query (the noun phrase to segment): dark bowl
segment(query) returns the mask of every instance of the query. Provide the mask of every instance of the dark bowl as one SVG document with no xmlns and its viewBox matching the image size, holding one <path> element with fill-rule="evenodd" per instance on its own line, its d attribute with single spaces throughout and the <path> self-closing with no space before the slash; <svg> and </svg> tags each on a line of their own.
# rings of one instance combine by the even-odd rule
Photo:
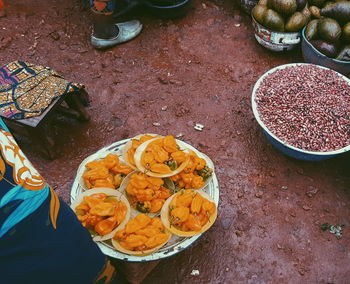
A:
<svg viewBox="0 0 350 284">
<path fill-rule="evenodd" d="M 143 2 L 149 12 L 150 13 L 160 18 L 167 19 L 171 19 L 180 18 L 186 15 L 189 10 L 190 10 L 191 6 L 191 0 L 189 0 L 173 1 L 172 3 L 166 2 L 162 3 L 158 0 L 157 2 L 148 0 L 148 1 Z"/>
<path fill-rule="evenodd" d="M 320 52 L 314 47 L 312 45 L 307 39 L 305 35 L 305 31 L 306 27 L 302 30 L 302 55 L 305 62 L 320 65 L 334 70 L 344 75 L 349 76 L 350 74 L 350 62 L 346 61 L 342 61 L 331 58 L 328 57 Z"/>
</svg>

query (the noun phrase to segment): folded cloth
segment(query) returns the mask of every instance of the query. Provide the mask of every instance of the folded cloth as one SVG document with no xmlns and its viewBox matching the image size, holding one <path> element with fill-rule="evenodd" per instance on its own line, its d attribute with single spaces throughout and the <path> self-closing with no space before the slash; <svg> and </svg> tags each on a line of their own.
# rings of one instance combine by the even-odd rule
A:
<svg viewBox="0 0 350 284">
<path fill-rule="evenodd" d="M 15 61 L 0 67 L 0 112 L 2 116 L 13 119 L 21 119 L 38 116 L 49 106 L 52 100 L 59 96 L 78 91 L 84 87 L 83 85 L 76 83 L 69 82 L 53 70 L 51 68 L 20 61 Z"/>
</svg>

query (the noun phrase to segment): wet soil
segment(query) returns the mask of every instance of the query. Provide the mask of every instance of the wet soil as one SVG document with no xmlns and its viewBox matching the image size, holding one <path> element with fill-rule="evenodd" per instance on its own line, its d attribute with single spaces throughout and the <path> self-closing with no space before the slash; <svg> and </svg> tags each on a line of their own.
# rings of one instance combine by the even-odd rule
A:
<svg viewBox="0 0 350 284">
<path fill-rule="evenodd" d="M 89 111 L 93 119 L 88 123 L 58 121 L 55 126 L 58 156 L 53 162 L 40 156 L 38 147 L 25 140 L 19 141 L 24 151 L 62 198 L 69 202 L 70 189 L 78 166 L 85 157 L 113 142 L 145 132 L 177 135 L 183 133 L 182 139 L 207 154 L 214 160 L 220 185 L 220 203 L 218 219 L 212 228 L 190 248 L 160 263 L 146 279 L 145 283 L 348 283 L 350 275 L 350 227 L 349 154 L 321 162 L 303 162 L 286 157 L 271 146 L 264 137 L 252 114 L 250 100 L 253 85 L 264 72 L 277 65 L 302 61 L 299 49 L 289 53 L 277 54 L 265 50 L 255 42 L 249 16 L 239 11 L 238 4 L 230 1 L 194 1 L 187 17 L 176 20 L 162 20 L 138 12 L 144 27 L 141 35 L 132 41 L 106 51 L 96 51 L 90 45 L 91 21 L 87 4 L 77 1 L 12 0 L 6 2 L 8 16 L 0 19 L 0 65 L 19 59 L 52 67 L 68 79 L 85 84 L 91 100 Z M 323 223 L 344 224 L 342 239 L 337 239 L 335 235 L 320 229 Z M 204 124 L 203 132 L 194 130 L 195 123 Z M 199 276 L 191 275 L 192 270 L 199 270 Z"/>
</svg>

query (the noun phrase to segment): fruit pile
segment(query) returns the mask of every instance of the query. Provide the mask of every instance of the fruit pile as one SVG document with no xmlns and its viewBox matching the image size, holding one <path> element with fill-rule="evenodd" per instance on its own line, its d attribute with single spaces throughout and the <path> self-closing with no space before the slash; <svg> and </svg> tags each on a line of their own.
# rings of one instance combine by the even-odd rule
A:
<svg viewBox="0 0 350 284">
<path fill-rule="evenodd" d="M 309 8 L 312 16 L 314 19 L 309 22 L 305 31 L 305 35 L 308 41 L 319 51 L 328 57 L 343 61 L 350 61 L 350 1 L 341 0 L 341 1 L 332 2 L 321 0 L 310 0 L 308 1 L 314 5 Z"/>
<path fill-rule="evenodd" d="M 310 18 L 310 12 L 308 9 L 308 4 L 306 0 L 260 0 L 256 6 L 252 9 L 252 15 L 256 21 L 265 27 L 273 31 L 278 32 L 297 32 L 301 30 L 308 22 Z"/>
</svg>

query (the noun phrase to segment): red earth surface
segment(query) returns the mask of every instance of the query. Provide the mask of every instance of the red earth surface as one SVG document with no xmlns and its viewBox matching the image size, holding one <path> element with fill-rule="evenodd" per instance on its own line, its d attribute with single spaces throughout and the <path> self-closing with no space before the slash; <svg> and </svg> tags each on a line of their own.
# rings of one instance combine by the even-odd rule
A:
<svg viewBox="0 0 350 284">
<path fill-rule="evenodd" d="M 90 46 L 91 20 L 87 2 L 74 0 L 13 0 L 5 2 L 8 17 L 0 18 L 0 64 L 19 59 L 51 67 L 70 80 L 83 83 L 90 95 L 91 103 L 89 111 L 92 117 L 90 123 L 55 124 L 58 158 L 50 162 L 42 157 L 37 146 L 20 139 L 21 147 L 42 174 L 64 200 L 69 201 L 70 191 L 78 166 L 85 157 L 116 141 L 142 133 L 183 134 L 182 139 L 210 156 L 214 161 L 220 186 L 220 202 L 218 219 L 211 229 L 190 248 L 161 262 L 147 277 L 144 283 L 350 283 L 350 223 L 349 154 L 320 162 L 305 162 L 286 157 L 268 143 L 252 114 L 250 100 L 253 85 L 264 72 L 277 65 L 293 62 L 302 62 L 301 50 L 280 54 L 269 52 L 255 42 L 250 17 L 239 10 L 238 3 L 220 0 L 206 1 L 193 0 L 192 8 L 184 18 L 175 20 L 162 20 L 138 11 L 137 17 L 144 25 L 142 33 L 134 40 L 106 51 L 96 51 Z M 341 239 L 319 227 L 324 223 L 344 225 Z M 194 126 L 197 122 L 204 125 L 203 131 L 195 131 Z M 192 270 L 198 270 L 199 275 L 191 275 Z"/>
</svg>

